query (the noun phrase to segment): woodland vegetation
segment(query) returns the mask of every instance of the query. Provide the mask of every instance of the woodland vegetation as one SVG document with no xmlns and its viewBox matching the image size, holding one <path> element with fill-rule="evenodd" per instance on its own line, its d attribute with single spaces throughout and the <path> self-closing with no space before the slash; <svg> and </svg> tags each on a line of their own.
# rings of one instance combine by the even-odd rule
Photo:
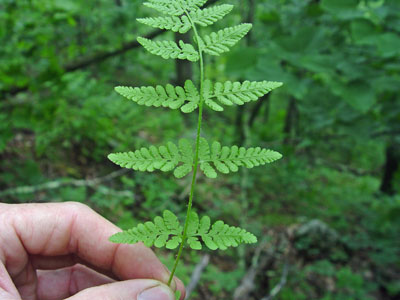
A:
<svg viewBox="0 0 400 300">
<path fill-rule="evenodd" d="M 215 25 L 216 29 L 247 22 L 254 24 L 251 33 L 229 53 L 205 59 L 205 76 L 214 81 L 281 81 L 283 86 L 255 102 L 226 108 L 223 114 L 204 111 L 203 137 L 247 147 L 258 146 L 278 150 L 284 157 L 273 164 L 220 177 L 213 182 L 202 174 L 198 175 L 195 209 L 200 214 L 245 228 L 258 237 L 258 244 L 209 253 L 187 250 L 177 274 L 188 286 L 190 299 L 272 300 L 313 299 L 333 300 L 400 299 L 400 2 L 396 0 L 209 0 L 207 4 L 234 4 L 233 12 Z M 0 6 L 0 201 L 10 203 L 65 201 L 84 202 L 124 229 L 155 218 L 167 209 L 184 219 L 190 183 L 189 176 L 179 180 L 160 172 L 148 174 L 118 168 L 107 159 L 107 154 L 185 138 L 194 140 L 197 116 L 163 108 L 153 109 L 132 103 L 114 92 L 115 85 L 146 86 L 170 83 L 183 86 L 186 78 L 198 78 L 198 69 L 189 62 L 168 60 L 147 54 L 135 38 L 192 40 L 192 36 L 152 29 L 134 20 L 155 14 L 138 0 L 56 0 L 1 0 Z M 174 253 L 156 250 L 160 258 L 171 268 L 174 261 Z"/>
</svg>

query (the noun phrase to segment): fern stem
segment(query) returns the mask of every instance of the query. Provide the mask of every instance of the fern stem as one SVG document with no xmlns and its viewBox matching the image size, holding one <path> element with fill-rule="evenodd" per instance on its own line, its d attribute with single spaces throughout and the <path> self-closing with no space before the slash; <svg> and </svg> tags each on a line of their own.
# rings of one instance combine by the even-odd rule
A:
<svg viewBox="0 0 400 300">
<path fill-rule="evenodd" d="M 181 243 L 178 252 L 173 268 L 168 281 L 168 286 L 170 286 L 178 265 L 184 246 L 187 236 L 187 232 L 192 205 L 195 187 L 196 181 L 196 177 L 198 168 L 199 160 L 199 150 L 201 131 L 202 120 L 203 104 L 204 100 L 203 95 L 204 71 L 203 52 L 196 26 L 186 10 L 185 13 L 189 20 L 191 24 L 198 47 L 199 54 L 200 74 L 200 95 L 199 108 L 197 130 L 195 149 L 194 166 L 190 192 L 188 204 L 187 211 Z"/>
</svg>

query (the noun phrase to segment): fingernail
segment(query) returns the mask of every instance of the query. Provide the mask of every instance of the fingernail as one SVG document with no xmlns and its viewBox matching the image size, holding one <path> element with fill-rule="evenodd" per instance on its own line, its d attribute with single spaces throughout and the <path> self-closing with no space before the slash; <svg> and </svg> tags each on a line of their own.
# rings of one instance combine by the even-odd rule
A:
<svg viewBox="0 0 400 300">
<path fill-rule="evenodd" d="M 139 300 L 174 300 L 174 296 L 169 288 L 162 286 L 157 286 L 146 290 L 139 294 L 138 299 Z"/>
</svg>

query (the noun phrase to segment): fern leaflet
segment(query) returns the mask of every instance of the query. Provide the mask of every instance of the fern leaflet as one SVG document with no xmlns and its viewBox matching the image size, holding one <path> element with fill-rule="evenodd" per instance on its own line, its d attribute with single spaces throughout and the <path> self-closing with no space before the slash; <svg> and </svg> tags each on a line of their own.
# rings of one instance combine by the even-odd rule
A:
<svg viewBox="0 0 400 300">
<path fill-rule="evenodd" d="M 218 249 L 225 250 L 229 247 L 236 247 L 243 243 L 257 243 L 257 237 L 243 229 L 225 224 L 223 221 L 216 221 L 211 227 L 211 222 L 209 216 L 203 216 L 200 220 L 196 212 L 192 212 L 189 216 L 187 233 L 186 238 L 186 242 L 193 250 L 202 250 L 202 241 L 210 250 L 216 250 Z M 154 218 L 154 222 L 146 222 L 128 230 L 114 234 L 108 239 L 112 242 L 117 243 L 134 244 L 142 241 L 148 247 L 154 246 L 160 248 L 165 247 L 169 249 L 173 249 L 177 248 L 182 240 L 183 228 L 175 214 L 168 210 L 164 210 L 163 217 L 158 216 Z"/>
<path fill-rule="evenodd" d="M 184 43 L 183 41 L 179 41 L 179 45 L 172 41 L 154 41 L 141 37 L 136 38 L 140 44 L 148 51 L 153 54 L 160 56 L 165 59 L 170 59 L 170 58 L 174 59 L 178 58 L 179 59 L 186 59 L 190 61 L 194 62 L 199 60 L 199 55 L 198 53 L 191 44 Z"/>
<path fill-rule="evenodd" d="M 192 19 L 195 23 L 205 27 L 211 25 L 221 19 L 226 15 L 233 9 L 233 5 L 225 4 L 222 5 L 214 6 L 210 8 L 201 9 L 191 12 L 190 15 Z"/>
<path fill-rule="evenodd" d="M 148 2 L 145 2 L 144 5 L 150 8 L 152 8 L 164 14 L 172 16 L 180 16 L 184 14 L 184 9 L 181 4 L 180 1 L 152 1 Z"/>
<path fill-rule="evenodd" d="M 227 81 L 223 83 L 218 82 L 213 85 L 209 79 L 204 82 L 203 96 L 207 105 L 212 109 L 216 111 L 223 111 L 223 107 L 221 105 L 231 106 L 234 104 L 239 105 L 243 105 L 244 103 L 257 100 L 274 89 L 275 89 L 283 85 L 279 82 L 264 81 L 258 82 L 243 81 L 243 83 Z M 220 104 L 216 103 L 212 98 L 216 98 Z"/>
<path fill-rule="evenodd" d="M 192 111 L 198 107 L 199 99 L 199 94 L 197 89 L 191 80 L 186 80 L 184 88 L 177 86 L 175 87 L 168 83 L 165 87 L 158 85 L 155 87 L 150 86 L 144 87 L 129 87 L 119 86 L 115 88 L 116 92 L 140 105 L 159 107 L 167 107 L 172 109 L 176 109 L 180 108 L 183 112 L 187 113 Z"/>
<path fill-rule="evenodd" d="M 143 24 L 156 28 L 171 30 L 174 32 L 185 33 L 191 29 L 191 25 L 189 19 L 185 15 L 181 17 L 172 16 L 168 17 L 163 17 L 151 18 L 153 17 L 145 18 L 138 18 L 137 21 Z"/>
<path fill-rule="evenodd" d="M 281 154 L 275 151 L 258 147 L 247 148 L 235 146 L 229 147 L 225 146 L 221 147 L 221 143 L 214 141 L 210 147 L 207 141 L 203 137 L 200 142 L 199 157 L 200 168 L 208 178 L 217 178 L 217 171 L 226 174 L 232 172 L 237 172 L 239 167 L 243 166 L 247 168 L 251 168 L 275 161 L 281 158 Z"/>
<path fill-rule="evenodd" d="M 169 1 L 161 0 L 148 0 L 150 1 L 143 4 L 148 7 L 152 8 L 162 13 L 172 16 L 177 16 L 184 15 L 185 11 L 189 11 L 189 12 L 198 10 L 202 6 L 208 1 L 206 0 L 176 0 L 172 1 L 168 0 Z"/>
<path fill-rule="evenodd" d="M 226 28 L 218 31 L 219 32 L 214 32 L 202 38 L 200 42 L 204 51 L 209 54 L 218 56 L 219 55 L 230 50 L 229 46 L 230 47 L 234 46 L 235 44 L 247 34 L 252 27 L 252 24 L 246 23 L 235 26 Z"/>
<path fill-rule="evenodd" d="M 203 249 L 199 239 L 201 239 L 207 247 L 212 250 L 216 250 L 218 249 L 225 250 L 229 247 L 236 247 L 244 242 L 248 244 L 257 242 L 256 236 L 243 229 L 225 224 L 223 221 L 217 221 L 211 226 L 210 218 L 207 216 L 203 216 L 200 221 L 198 215 L 194 212 L 192 212 L 189 219 L 188 228 L 187 232 L 188 236 L 187 242 L 192 249 L 199 250 Z"/>
<path fill-rule="evenodd" d="M 192 172 L 194 155 L 192 142 L 186 139 L 180 139 L 178 147 L 170 141 L 166 146 L 144 148 L 134 151 L 122 153 L 114 153 L 107 156 L 110 160 L 121 167 L 130 168 L 135 170 L 152 172 L 158 170 L 165 172 L 174 170 L 174 177 L 181 178 Z M 225 174 L 238 171 L 238 168 L 242 166 L 247 168 L 251 168 L 278 160 L 283 156 L 278 152 L 257 147 L 247 149 L 243 147 L 234 146 L 230 147 L 224 146 L 223 148 L 219 142 L 213 142 L 211 147 L 205 138 L 201 138 L 199 148 L 199 160 L 200 168 L 208 178 L 217 178 L 217 171 Z"/>
<path fill-rule="evenodd" d="M 193 165 L 193 154 L 191 142 L 185 139 L 180 139 L 178 148 L 173 142 L 168 142 L 167 146 L 162 146 L 158 147 L 152 146 L 145 148 L 144 147 L 139 150 L 121 153 L 113 153 L 108 155 L 108 158 L 114 163 L 125 168 L 130 168 L 135 170 L 152 172 L 156 170 L 160 170 L 166 172 L 174 170 L 175 177 L 182 178 L 192 171 Z"/>
<path fill-rule="evenodd" d="M 178 220 L 178 219 L 171 211 L 165 210 L 163 213 L 163 217 L 156 216 L 153 222 L 146 222 L 126 231 L 120 232 L 113 235 L 108 239 L 112 242 L 117 243 L 134 244 L 142 241 L 147 247 L 155 246 L 159 248 L 164 247 L 164 246 L 169 249 L 173 249 L 177 248 L 182 240 L 182 233 L 183 229 Z"/>
<path fill-rule="evenodd" d="M 179 0 L 182 1 L 186 2 L 189 8 L 194 9 L 200 7 L 201 7 L 208 1 L 206 0 Z"/>
</svg>

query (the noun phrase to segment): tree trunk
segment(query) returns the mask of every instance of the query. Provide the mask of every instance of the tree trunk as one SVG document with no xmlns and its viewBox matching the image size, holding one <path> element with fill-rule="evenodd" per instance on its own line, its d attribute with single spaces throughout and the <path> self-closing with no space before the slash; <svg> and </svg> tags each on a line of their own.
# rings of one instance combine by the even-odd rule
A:
<svg viewBox="0 0 400 300">
<path fill-rule="evenodd" d="M 270 101 L 270 94 L 267 94 L 257 101 L 250 114 L 249 120 L 248 123 L 249 128 L 251 128 L 254 124 L 255 120 L 259 114 L 263 105 L 267 105 L 265 120 L 268 120 L 269 109 Z"/>
<path fill-rule="evenodd" d="M 400 157 L 399 150 L 399 146 L 394 143 L 390 143 L 386 148 L 384 172 L 381 183 L 380 191 L 388 195 L 395 195 L 395 189 L 393 183 L 395 176 L 396 171 L 399 169 L 400 162 L 399 164 Z"/>
<path fill-rule="evenodd" d="M 284 129 L 283 131 L 285 136 L 284 140 L 284 144 L 291 144 L 293 136 L 293 135 L 296 136 L 298 132 L 299 111 L 298 110 L 297 106 L 296 99 L 292 97 L 289 101 L 287 111 L 285 122 Z"/>
</svg>

